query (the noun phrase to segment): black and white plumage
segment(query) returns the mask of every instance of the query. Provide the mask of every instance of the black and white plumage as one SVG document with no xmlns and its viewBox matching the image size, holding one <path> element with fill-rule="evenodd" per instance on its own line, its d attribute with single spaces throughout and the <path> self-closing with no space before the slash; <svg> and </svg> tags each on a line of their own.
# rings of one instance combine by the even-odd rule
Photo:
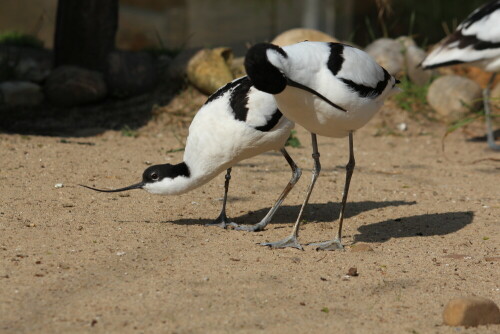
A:
<svg viewBox="0 0 500 334">
<path fill-rule="evenodd" d="M 483 92 L 487 129 L 488 145 L 493 149 L 500 150 L 500 145 L 495 144 L 491 122 L 491 114 L 489 101 L 491 85 L 493 84 L 496 74 L 500 69 L 500 0 L 495 0 L 487 3 L 473 11 L 457 28 L 453 33 L 437 45 L 426 57 L 422 63 L 422 68 L 429 69 L 456 64 L 469 63 L 478 66 L 489 72 L 494 72 L 491 77 L 489 84 Z"/>
<path fill-rule="evenodd" d="M 380 108 L 387 97 L 399 91 L 396 86 L 397 80 L 375 62 L 373 58 L 361 50 L 339 43 L 310 42 L 306 41 L 281 48 L 267 43 L 258 44 L 249 49 L 245 59 L 245 66 L 247 74 L 256 88 L 268 93 L 274 94 L 278 107 L 286 117 L 301 125 L 311 132 L 314 164 L 312 181 L 292 233 L 289 237 L 277 242 L 263 244 L 277 248 L 289 247 L 302 248 L 297 240 L 302 212 L 307 203 L 321 168 L 319 158 L 316 135 L 331 137 L 349 137 L 350 154 L 340 215 L 338 235 L 332 240 L 318 245 L 318 249 L 342 249 L 341 234 L 344 211 L 350 182 L 355 163 L 353 151 L 353 132 L 366 124 Z"/>
<path fill-rule="evenodd" d="M 86 187 L 94 190 L 108 192 L 114 192 L 135 189 L 143 189 L 153 194 L 174 195 L 185 193 L 203 185 L 226 169 L 226 177 L 224 199 L 221 214 L 212 225 L 220 226 L 224 228 L 229 224 L 241 229 L 254 231 L 263 229 L 267 224 L 288 193 L 300 177 L 301 172 L 287 152 L 284 147 L 294 123 L 282 115 L 272 95 L 255 89 L 248 77 L 242 77 L 227 84 L 211 96 L 194 117 L 190 126 L 183 158 L 183 162 L 175 165 L 168 164 L 156 165 L 149 167 L 144 171 L 142 181 L 131 186 L 114 190 L 101 190 L 90 187 Z M 250 158 L 271 150 L 279 150 L 283 155 L 291 167 L 293 174 L 290 181 L 276 203 L 263 220 L 254 226 L 248 227 L 244 226 L 240 227 L 228 221 L 225 211 L 226 202 L 231 170 L 232 166 L 245 159 Z"/>
</svg>

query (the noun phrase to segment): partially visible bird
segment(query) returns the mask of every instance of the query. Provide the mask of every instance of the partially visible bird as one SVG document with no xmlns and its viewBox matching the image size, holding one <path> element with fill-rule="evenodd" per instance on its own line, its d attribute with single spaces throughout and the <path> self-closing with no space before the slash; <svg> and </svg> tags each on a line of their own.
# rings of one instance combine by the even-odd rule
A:
<svg viewBox="0 0 500 334">
<path fill-rule="evenodd" d="M 489 72 L 493 72 L 491 76 L 488 84 L 483 91 L 483 99 L 487 131 L 487 139 L 489 147 L 495 150 L 500 150 L 500 145 L 495 144 L 495 141 L 491 119 L 490 92 L 497 73 L 500 69 L 500 0 L 493 0 L 476 9 L 457 27 L 456 31 L 439 43 L 427 56 L 422 63 L 423 69 L 430 69 L 445 66 L 464 63 L 470 63 L 478 66 Z"/>
<path fill-rule="evenodd" d="M 197 113 L 191 122 L 184 152 L 183 162 L 176 164 L 162 164 L 149 167 L 143 172 L 142 181 L 130 186 L 113 190 L 102 190 L 87 186 L 83 187 L 102 192 L 117 192 L 135 189 L 143 189 L 154 194 L 173 195 L 182 194 L 201 186 L 211 180 L 226 169 L 224 198 L 221 212 L 217 219 L 211 224 L 225 228 L 229 225 L 242 229 L 255 231 L 264 229 L 289 192 L 301 176 L 301 171 L 287 152 L 284 147 L 294 123 L 282 115 L 272 95 L 256 90 L 247 77 L 242 77 L 227 84 L 211 96 Z M 277 201 L 265 217 L 255 226 L 241 228 L 236 224 L 230 222 L 226 215 L 226 203 L 232 165 L 270 150 L 279 150 L 292 169 L 292 177 Z"/>
<path fill-rule="evenodd" d="M 276 248 L 292 247 L 303 249 L 297 240 L 303 211 L 308 201 L 321 168 L 316 135 L 339 138 L 349 136 L 349 158 L 339 220 L 339 229 L 334 239 L 314 245 L 319 249 L 328 250 L 343 248 L 341 241 L 344 212 L 351 178 L 355 164 L 353 145 L 353 132 L 366 124 L 380 108 L 387 97 L 399 91 L 396 85 L 398 81 L 379 65 L 366 53 L 353 47 L 338 43 L 310 42 L 306 41 L 281 48 L 275 45 L 267 43 L 256 44 L 248 50 L 245 59 L 245 66 L 248 76 L 256 88 L 274 95 L 278 106 L 285 116 L 310 131 L 312 140 L 314 165 L 312 180 L 292 233 L 288 238 L 275 242 L 262 244 Z"/>
</svg>

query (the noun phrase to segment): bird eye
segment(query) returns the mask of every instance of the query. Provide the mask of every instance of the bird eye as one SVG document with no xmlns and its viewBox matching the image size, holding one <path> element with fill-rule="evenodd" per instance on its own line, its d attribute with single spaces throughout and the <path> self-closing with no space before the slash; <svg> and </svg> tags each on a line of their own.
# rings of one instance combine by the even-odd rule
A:
<svg viewBox="0 0 500 334">
<path fill-rule="evenodd" d="M 151 176 L 150 174 L 152 180 L 156 180 L 155 181 L 159 179 L 158 173 L 157 172 L 153 172 L 152 174 L 151 172 Z"/>
</svg>

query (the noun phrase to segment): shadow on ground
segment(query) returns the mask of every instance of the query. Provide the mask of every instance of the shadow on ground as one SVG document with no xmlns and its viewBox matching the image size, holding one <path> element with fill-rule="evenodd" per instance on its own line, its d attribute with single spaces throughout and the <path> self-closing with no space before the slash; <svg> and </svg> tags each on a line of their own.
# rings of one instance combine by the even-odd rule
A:
<svg viewBox="0 0 500 334">
<path fill-rule="evenodd" d="M 329 202 L 324 204 L 309 204 L 305 210 L 303 217 L 306 221 L 313 222 L 330 222 L 337 219 L 340 211 L 340 203 Z M 408 202 L 406 201 L 387 201 L 381 202 L 367 201 L 355 202 L 348 203 L 345 213 L 346 218 L 355 216 L 363 212 L 381 208 L 408 205 L 416 205 L 415 201 Z M 291 206 L 283 205 L 278 210 L 269 224 L 294 223 L 298 214 L 300 209 L 300 205 L 295 205 Z M 250 212 L 246 214 L 236 217 L 230 216 L 231 212 L 229 207 L 227 214 L 231 220 L 239 224 L 254 224 L 260 222 L 271 208 L 265 208 Z M 209 219 L 181 219 L 167 222 L 181 225 L 202 225 L 213 222 Z M 218 213 L 214 213 L 214 220 Z"/>
<path fill-rule="evenodd" d="M 47 103 L 36 107 L 0 107 L 0 133 L 16 133 L 26 135 L 40 135 L 82 137 L 97 135 L 107 130 L 119 130 L 125 128 L 136 129 L 146 124 L 154 115 L 152 111 L 154 105 L 166 105 L 180 89 L 180 84 L 158 87 L 152 92 L 121 100 L 109 98 L 101 103 L 70 108 L 54 107 Z"/>
<path fill-rule="evenodd" d="M 358 228 L 359 234 L 354 235 L 355 242 L 363 242 L 376 243 L 385 242 L 392 238 L 400 238 L 420 236 L 424 237 L 429 236 L 444 235 L 453 233 L 463 228 L 472 222 L 474 217 L 474 213 L 470 211 L 458 212 L 440 213 L 419 215 L 401 218 L 394 220 L 389 220 L 377 223 L 362 226 Z"/>
</svg>

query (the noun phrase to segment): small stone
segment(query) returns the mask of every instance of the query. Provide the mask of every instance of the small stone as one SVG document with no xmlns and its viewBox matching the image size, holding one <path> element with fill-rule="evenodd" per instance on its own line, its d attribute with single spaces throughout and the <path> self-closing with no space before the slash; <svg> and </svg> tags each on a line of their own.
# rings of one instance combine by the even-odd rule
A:
<svg viewBox="0 0 500 334">
<path fill-rule="evenodd" d="M 6 105 L 11 106 L 32 106 L 39 105 L 43 101 L 44 97 L 41 88 L 38 84 L 33 83 L 24 81 L 8 81 L 0 84 L 0 92 L 3 97 L 3 101 Z"/>
<path fill-rule="evenodd" d="M 402 52 L 402 46 L 400 42 L 396 40 L 387 38 L 382 38 L 375 41 L 367 46 L 365 51 L 372 56 L 376 60 L 378 64 L 386 69 L 391 75 L 395 75 L 403 70 L 404 62 L 404 58 Z"/>
<path fill-rule="evenodd" d="M 451 300 L 445 307 L 443 314 L 443 318 L 444 324 L 451 326 L 463 326 L 467 327 L 491 324 L 500 324 L 500 310 L 496 304 L 491 300 L 479 297 L 464 297 Z"/>
<path fill-rule="evenodd" d="M 482 92 L 481 88 L 476 82 L 464 77 L 453 75 L 445 75 L 435 80 L 429 87 L 427 95 L 427 100 L 431 106 L 444 121 L 453 121 L 461 119 L 467 114 L 476 108 L 480 106 L 482 99 Z"/>
<path fill-rule="evenodd" d="M 283 32 L 274 38 L 271 43 L 277 45 L 281 47 L 305 41 L 335 42 L 338 42 L 338 40 L 327 34 L 323 32 L 314 29 L 300 28 L 295 28 Z"/>
<path fill-rule="evenodd" d="M 353 267 L 349 268 L 347 275 L 355 277 L 360 275 L 358 273 L 357 270 L 357 268 L 356 267 Z"/>
<path fill-rule="evenodd" d="M 62 183 L 58 183 L 53 186 L 56 188 L 62 188 L 63 186 L 63 184 Z"/>
<path fill-rule="evenodd" d="M 367 252 L 374 251 L 372 247 L 369 245 L 365 243 L 359 243 L 352 245 L 350 248 L 352 252 Z"/>
<path fill-rule="evenodd" d="M 408 130 L 408 126 L 407 123 L 403 123 L 405 122 L 397 124 L 397 126 L 396 126 L 398 130 L 403 132 Z"/>
<path fill-rule="evenodd" d="M 120 251 L 116 252 L 117 257 L 118 256 L 122 256 L 126 254 L 127 253 L 123 251 Z"/>
</svg>

